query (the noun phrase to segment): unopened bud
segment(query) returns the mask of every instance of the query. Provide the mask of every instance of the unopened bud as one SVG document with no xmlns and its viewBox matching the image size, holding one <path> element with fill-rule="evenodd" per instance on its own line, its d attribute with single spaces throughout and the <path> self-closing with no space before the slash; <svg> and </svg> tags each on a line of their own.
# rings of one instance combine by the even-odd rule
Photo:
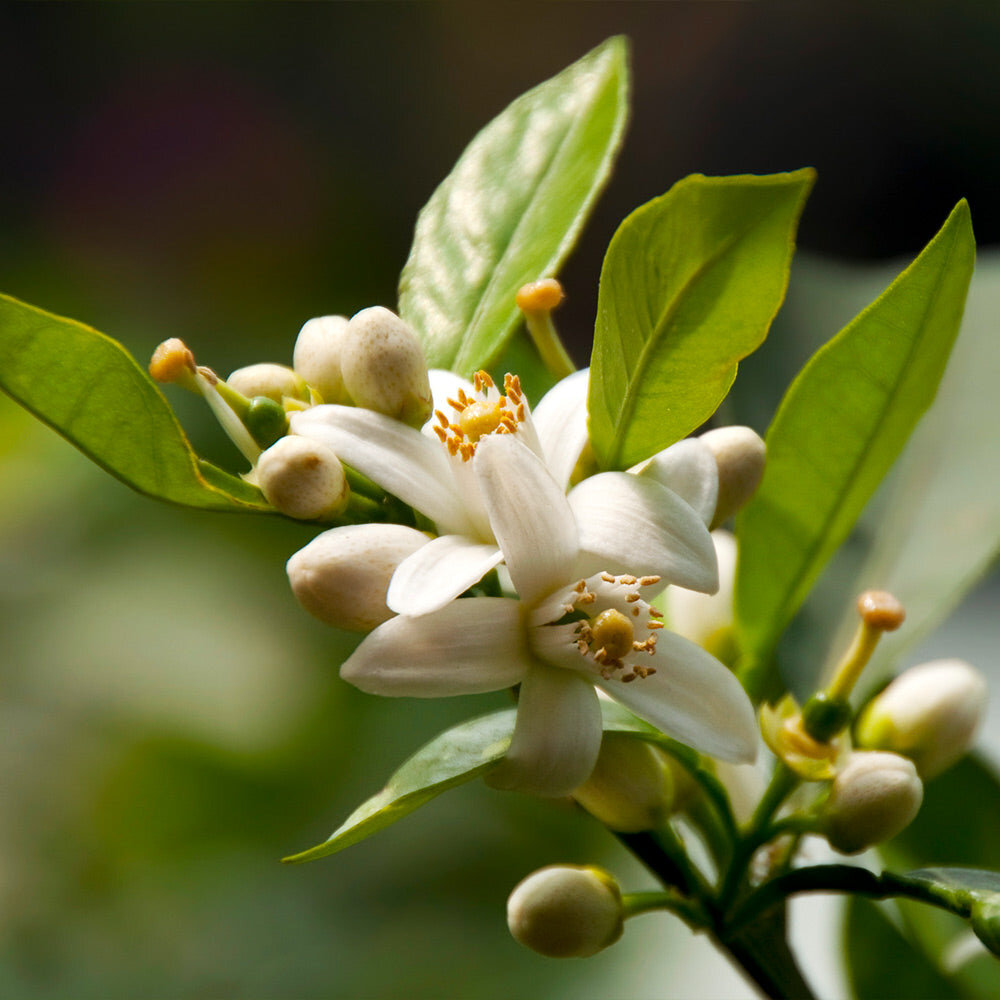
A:
<svg viewBox="0 0 1000 1000">
<path fill-rule="evenodd" d="M 324 403 L 341 404 L 349 402 L 344 386 L 341 370 L 342 337 L 349 323 L 345 316 L 331 315 L 309 319 L 301 328 L 294 346 L 293 365 L 295 370 L 321 397 Z"/>
<path fill-rule="evenodd" d="M 728 665 L 734 662 L 737 652 L 733 631 L 734 619 L 734 589 L 737 548 L 735 537 L 723 528 L 711 533 L 718 564 L 719 590 L 713 594 L 705 594 L 679 587 L 668 587 L 663 596 L 669 626 L 672 631 L 700 645 Z"/>
<path fill-rule="evenodd" d="M 196 367 L 194 355 L 186 345 L 179 338 L 171 338 L 161 343 L 154 351 L 148 369 L 151 376 L 160 383 L 179 383 L 190 388 L 194 388 L 194 378 Z"/>
<path fill-rule="evenodd" d="M 590 956 L 614 943 L 623 932 L 623 909 L 620 889 L 615 879 L 604 870 L 593 866 L 552 865 L 534 872 L 517 885 L 508 899 L 507 918 L 510 932 L 518 942 L 543 955 L 561 958 Z"/>
<path fill-rule="evenodd" d="M 249 398 L 263 396 L 281 404 L 286 397 L 307 402 L 309 398 L 308 389 L 303 378 L 289 367 L 274 363 L 261 363 L 244 367 L 232 372 L 226 380 L 227 384 L 234 390 Z"/>
<path fill-rule="evenodd" d="M 912 762 L 896 754 L 876 751 L 859 751 L 851 754 L 846 764 L 834 780 L 824 810 L 824 832 L 832 847 L 844 853 L 852 854 L 890 839 L 903 830 L 915 817 L 922 803 L 923 787 Z"/>
<path fill-rule="evenodd" d="M 762 479 L 766 457 L 766 447 L 763 439 L 750 428 L 743 426 L 727 426 L 710 431 L 700 436 L 699 440 L 708 446 L 715 456 L 719 473 L 718 496 L 715 513 L 710 526 L 714 529 L 722 524 L 746 505 L 755 493 Z"/>
<path fill-rule="evenodd" d="M 394 615 L 386 604 L 386 595 L 391 578 L 400 562 L 429 541 L 428 536 L 412 528 L 394 524 L 363 524 L 335 528 L 322 533 L 289 559 L 286 568 L 293 592 L 306 611 L 327 624 L 351 631 L 368 632 Z"/>
<path fill-rule="evenodd" d="M 356 405 L 382 413 L 416 427 L 421 426 L 431 415 L 433 403 L 426 364 L 419 341 L 410 326 L 388 309 L 376 306 L 365 309 L 353 316 L 343 334 L 343 349 L 340 361 L 344 388 Z"/>
<path fill-rule="evenodd" d="M 257 482 L 269 503 L 282 513 L 297 519 L 312 520 L 332 518 L 342 512 L 350 499 L 350 492 L 342 465 L 337 456 L 328 446 L 314 440 L 294 435 L 283 437 L 261 454 L 257 467 Z"/>
<path fill-rule="evenodd" d="M 665 752 L 645 741 L 620 733 L 604 733 L 596 766 L 589 779 L 573 792 L 573 797 L 590 813 L 612 830 L 629 833 L 654 829 L 662 825 L 670 815 L 674 804 L 672 771 Z"/>
<path fill-rule="evenodd" d="M 969 749 L 984 715 L 987 693 L 986 681 L 976 669 L 963 661 L 951 659 L 928 662 L 904 671 L 870 702 L 861 715 L 856 730 L 856 740 L 859 746 L 892 751 L 911 758 L 924 781 L 949 768 Z"/>
</svg>

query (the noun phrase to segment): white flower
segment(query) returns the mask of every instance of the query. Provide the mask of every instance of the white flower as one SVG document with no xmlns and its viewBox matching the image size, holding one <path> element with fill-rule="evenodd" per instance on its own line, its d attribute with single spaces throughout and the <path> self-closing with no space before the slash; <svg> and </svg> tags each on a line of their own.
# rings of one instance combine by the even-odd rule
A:
<svg viewBox="0 0 1000 1000">
<path fill-rule="evenodd" d="M 660 585 L 655 576 L 591 572 L 593 555 L 583 549 L 570 501 L 538 457 L 513 436 L 494 436 L 481 440 L 472 464 L 483 506 L 520 600 L 484 597 L 459 599 L 421 617 L 397 616 L 374 630 L 340 669 L 342 677 L 371 694 L 431 697 L 492 691 L 521 684 L 515 733 L 504 763 L 492 776 L 493 784 L 549 795 L 568 794 L 592 772 L 601 741 L 602 725 L 595 685 L 665 732 L 713 756 L 731 760 L 752 760 L 756 746 L 756 725 L 750 701 L 732 673 L 698 646 L 661 628 L 660 614 L 641 597 L 644 590 Z M 631 551 L 620 541 L 616 524 L 613 536 L 622 557 L 645 564 L 647 540 L 636 538 Z"/>
<path fill-rule="evenodd" d="M 448 372 L 431 371 L 431 384 L 436 404 L 436 417 L 420 432 L 373 411 L 343 406 L 319 406 L 291 416 L 291 432 L 327 443 L 341 459 L 433 521 L 440 535 L 400 565 L 389 590 L 388 605 L 400 614 L 419 615 L 440 609 L 477 582 L 503 559 L 472 461 L 482 440 L 500 435 L 516 438 L 544 463 L 562 494 L 586 442 L 586 370 L 560 381 L 541 401 L 532 415 L 516 377 L 507 376 L 502 394 L 486 373 L 478 373 L 474 385 Z M 710 593 L 717 585 L 714 551 L 705 524 L 714 511 L 717 471 L 710 454 L 695 442 L 681 442 L 673 458 L 638 476 L 613 471 L 589 477 L 569 492 L 568 503 L 579 529 L 578 548 L 587 559 L 584 576 L 599 570 L 661 576 L 663 582 Z M 684 498 L 663 483 L 680 482 Z"/>
</svg>

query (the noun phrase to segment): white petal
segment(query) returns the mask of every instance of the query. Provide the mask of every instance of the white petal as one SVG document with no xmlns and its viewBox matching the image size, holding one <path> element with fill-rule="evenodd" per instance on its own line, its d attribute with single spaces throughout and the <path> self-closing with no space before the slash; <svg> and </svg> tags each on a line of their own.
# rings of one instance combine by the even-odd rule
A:
<svg viewBox="0 0 1000 1000">
<path fill-rule="evenodd" d="M 479 441 L 474 462 L 474 467 L 490 522 L 515 587 L 522 600 L 531 603 L 568 582 L 577 556 L 577 536 L 575 523 L 565 495 L 538 457 L 512 435 L 492 435 Z"/>
<path fill-rule="evenodd" d="M 596 475 L 583 481 L 570 492 L 568 500 L 577 521 L 580 551 L 586 556 L 576 570 L 584 577 L 598 570 L 639 575 L 659 575 L 663 581 L 703 592 L 713 592 L 718 586 L 716 556 L 707 527 L 692 508 L 667 488 L 652 480 L 622 472 L 610 472 Z"/>
<path fill-rule="evenodd" d="M 642 660 L 643 665 L 654 667 L 655 673 L 628 683 L 596 677 L 595 681 L 617 700 L 641 717 L 671 736 L 709 755 L 733 762 L 750 762 L 755 758 L 758 742 L 756 718 L 751 702 L 733 673 L 699 646 L 666 630 L 659 630 L 654 655 Z"/>
<path fill-rule="evenodd" d="M 461 535 L 446 535 L 434 539 L 400 563 L 389 586 L 386 603 L 395 612 L 406 615 L 422 615 L 439 609 L 471 587 L 504 558 L 496 545 L 479 544 Z"/>
<path fill-rule="evenodd" d="M 587 395 L 589 383 L 589 369 L 583 369 L 561 380 L 544 396 L 532 413 L 532 418 L 547 465 L 557 483 L 565 489 L 588 438 L 587 415 Z"/>
<path fill-rule="evenodd" d="M 443 533 L 470 534 L 471 527 L 456 491 L 446 452 L 440 442 L 396 420 L 370 410 L 336 405 L 321 405 L 290 415 L 290 432 L 321 441 L 333 449 L 340 459 L 435 522 Z"/>
<path fill-rule="evenodd" d="M 453 372 L 439 369 L 431 369 L 428 373 L 429 382 L 432 394 L 434 410 L 439 410 L 450 416 L 451 410 L 447 399 L 457 399 L 460 387 L 467 396 L 472 396 L 476 393 L 473 384 L 461 376 Z M 437 422 L 433 417 L 422 427 L 423 433 L 431 436 L 434 441 L 439 441 L 432 429 Z"/>
<path fill-rule="evenodd" d="M 504 598 L 469 598 L 455 601 L 438 611 L 419 617 L 398 616 L 387 621 L 372 632 L 340 668 L 341 677 L 365 692 L 392 696 L 437 697 L 499 690 L 520 682 L 526 669 L 521 650 L 520 602 Z"/>
<path fill-rule="evenodd" d="M 630 470 L 658 482 L 678 495 L 698 513 L 707 526 L 712 523 L 717 503 L 719 480 L 717 462 L 711 449 L 700 439 L 689 438 L 678 442 L 656 454 L 646 462 Z"/>
<path fill-rule="evenodd" d="M 529 669 L 521 685 L 516 723 L 511 745 L 503 762 L 488 778 L 489 784 L 500 788 L 517 790 L 539 795 L 556 796 L 569 794 L 589 777 L 595 765 L 602 737 L 602 722 L 598 698 L 591 684 L 574 672 L 538 665 Z"/>
</svg>

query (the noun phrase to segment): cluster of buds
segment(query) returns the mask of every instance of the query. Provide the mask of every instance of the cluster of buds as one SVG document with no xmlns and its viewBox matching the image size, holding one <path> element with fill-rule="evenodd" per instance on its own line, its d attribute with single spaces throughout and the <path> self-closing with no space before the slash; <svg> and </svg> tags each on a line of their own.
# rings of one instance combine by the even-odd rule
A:
<svg viewBox="0 0 1000 1000">
<path fill-rule="evenodd" d="M 432 401 L 427 368 L 417 336 L 403 320 L 384 307 L 370 307 L 352 317 L 326 316 L 309 320 L 301 328 L 293 351 L 293 367 L 263 362 L 238 369 L 223 380 L 209 368 L 196 365 L 192 352 L 178 339 L 166 341 L 156 349 L 148 370 L 157 381 L 177 384 L 203 396 L 234 443 L 253 466 L 245 478 L 259 486 L 268 502 L 283 514 L 300 520 L 329 521 L 343 514 L 353 499 L 344 468 L 334 451 L 322 443 L 289 434 L 289 414 L 325 402 L 363 407 L 419 428 L 431 414 Z"/>
<path fill-rule="evenodd" d="M 807 780 L 830 781 L 828 793 L 817 815 L 818 827 L 835 849 L 851 855 L 897 836 L 915 817 L 923 799 L 923 782 L 941 773 L 962 757 L 971 745 L 985 709 L 986 683 L 977 670 L 958 660 L 933 661 L 904 671 L 865 706 L 854 725 L 852 750 L 849 728 L 853 713 L 848 698 L 882 635 L 898 628 L 906 617 L 903 608 L 891 594 L 869 590 L 858 599 L 861 622 L 857 636 L 826 688 L 814 695 L 800 712 L 788 696 L 776 707 L 761 710 L 763 738 L 785 765 Z"/>
</svg>

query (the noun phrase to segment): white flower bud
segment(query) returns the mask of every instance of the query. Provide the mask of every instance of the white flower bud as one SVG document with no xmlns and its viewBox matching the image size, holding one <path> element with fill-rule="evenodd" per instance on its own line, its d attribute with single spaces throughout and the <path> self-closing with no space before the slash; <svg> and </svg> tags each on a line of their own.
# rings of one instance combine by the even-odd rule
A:
<svg viewBox="0 0 1000 1000">
<path fill-rule="evenodd" d="M 331 315 L 310 319 L 302 326 L 295 342 L 293 357 L 293 365 L 296 372 L 321 396 L 324 403 L 340 404 L 349 402 L 343 383 L 341 368 L 342 339 L 349 321 L 345 316 Z"/>
<path fill-rule="evenodd" d="M 664 751 L 643 740 L 617 733 L 604 733 L 597 762 L 590 778 L 573 792 L 573 797 L 589 812 L 610 829 L 621 832 L 638 832 L 658 828 L 668 819 L 674 804 L 672 768 Z"/>
<path fill-rule="evenodd" d="M 260 363 L 238 369 L 230 374 L 226 381 L 230 388 L 249 398 L 265 396 L 280 404 L 287 397 L 303 401 L 309 401 L 308 389 L 302 378 L 288 366 L 272 363 Z"/>
<path fill-rule="evenodd" d="M 431 415 L 433 404 L 426 364 L 419 341 L 410 326 L 388 309 L 376 306 L 361 311 L 351 318 L 342 338 L 341 370 L 344 387 L 355 405 L 380 412 L 416 427 L 421 426 Z"/>
<path fill-rule="evenodd" d="M 668 587 L 663 596 L 668 624 L 672 631 L 702 646 L 723 662 L 731 663 L 735 656 L 733 632 L 734 618 L 734 590 L 737 547 L 735 537 L 723 528 L 711 533 L 718 564 L 719 590 L 713 594 L 705 594 L 679 587 Z"/>
<path fill-rule="evenodd" d="M 514 938 L 527 947 L 549 957 L 584 957 L 592 955 L 615 942 L 623 932 L 623 912 L 620 889 L 614 878 L 604 870 L 591 866 L 554 865 L 535 871 L 515 887 L 508 900 L 507 909 L 508 926 Z"/>
<path fill-rule="evenodd" d="M 344 510 L 350 498 L 350 489 L 346 480 L 342 464 L 331 448 L 317 441 L 294 435 L 281 437 L 261 454 L 256 469 L 256 481 L 270 504 L 288 516 L 305 520 L 332 518 Z"/>
<path fill-rule="evenodd" d="M 293 592 L 305 610 L 327 624 L 347 630 L 368 632 L 394 615 L 386 604 L 386 595 L 391 578 L 400 562 L 429 541 L 428 535 L 409 527 L 392 524 L 363 524 L 335 528 L 322 533 L 289 559 L 286 568 Z"/>
<path fill-rule="evenodd" d="M 870 702 L 861 715 L 856 730 L 856 740 L 860 746 L 893 751 L 911 758 L 922 778 L 926 780 L 944 771 L 959 759 L 970 747 L 985 711 L 987 694 L 986 681 L 979 671 L 963 661 L 952 659 L 929 662 L 904 671 Z"/>
<path fill-rule="evenodd" d="M 710 528 L 716 528 L 744 507 L 756 491 L 762 479 L 766 456 L 765 442 L 751 428 L 742 426 L 728 426 L 712 430 L 702 435 L 698 438 L 711 449 L 717 462 L 719 473 L 718 496 L 715 513 Z"/>
<path fill-rule="evenodd" d="M 831 845 L 843 853 L 855 853 L 890 839 L 903 830 L 916 815 L 922 802 L 923 788 L 912 761 L 893 753 L 873 751 L 858 751 L 851 754 L 846 764 L 833 781 L 823 813 L 824 831 Z"/>
</svg>

